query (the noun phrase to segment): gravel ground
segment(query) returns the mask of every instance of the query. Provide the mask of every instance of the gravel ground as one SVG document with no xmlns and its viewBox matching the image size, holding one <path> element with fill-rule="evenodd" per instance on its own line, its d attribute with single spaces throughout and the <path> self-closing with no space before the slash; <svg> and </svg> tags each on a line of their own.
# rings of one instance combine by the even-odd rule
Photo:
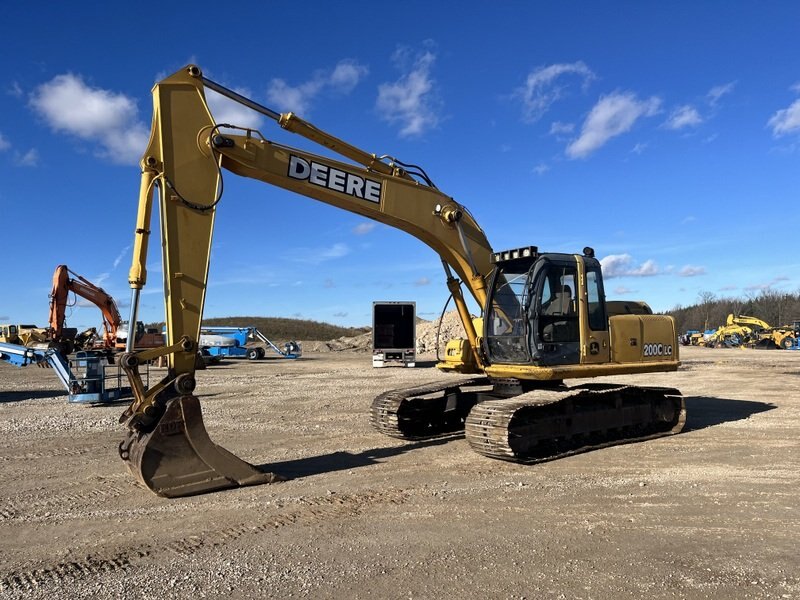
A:
<svg viewBox="0 0 800 600">
<path fill-rule="evenodd" d="M 455 598 L 800 598 L 800 473 L 800 352 L 685 348 L 680 372 L 604 379 L 679 387 L 687 398 L 688 425 L 681 435 L 604 449 L 533 466 L 494 461 L 471 452 L 463 438 L 411 443 L 384 437 L 368 426 L 369 402 L 384 390 L 453 377 L 434 370 L 432 356 L 422 356 L 416 368 L 371 369 L 369 354 L 357 352 L 309 353 L 299 360 L 231 361 L 198 373 L 198 390 L 211 437 L 244 459 L 292 478 L 286 482 L 171 500 L 159 498 L 135 484 L 116 452 L 124 433 L 117 421 L 124 404 L 91 407 L 68 404 L 52 372 L 0 364 L 0 598 Z"/>
</svg>

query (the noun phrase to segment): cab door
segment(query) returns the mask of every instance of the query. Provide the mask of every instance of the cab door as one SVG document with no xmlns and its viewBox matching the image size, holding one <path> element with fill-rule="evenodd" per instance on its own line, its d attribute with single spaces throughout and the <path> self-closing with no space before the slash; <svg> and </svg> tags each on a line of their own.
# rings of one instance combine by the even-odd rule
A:
<svg viewBox="0 0 800 600">
<path fill-rule="evenodd" d="M 580 308 L 580 324 L 581 334 L 580 363 L 585 364 L 600 364 L 610 362 L 610 348 L 608 322 L 602 276 L 600 265 L 596 259 L 583 257 L 578 257 L 578 267 L 581 293 L 579 298 Z"/>
<path fill-rule="evenodd" d="M 528 311 L 528 322 L 529 348 L 534 363 L 543 366 L 580 364 L 579 273 L 574 257 L 566 255 L 546 255 L 539 262 L 534 270 L 531 285 L 533 290 L 532 299 Z"/>
</svg>

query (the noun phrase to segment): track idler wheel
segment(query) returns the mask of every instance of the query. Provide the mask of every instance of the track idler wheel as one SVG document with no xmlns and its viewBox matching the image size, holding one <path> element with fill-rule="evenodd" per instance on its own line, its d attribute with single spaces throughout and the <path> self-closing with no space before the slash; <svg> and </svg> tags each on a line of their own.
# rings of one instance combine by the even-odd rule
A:
<svg viewBox="0 0 800 600">
<path fill-rule="evenodd" d="M 195 396 L 187 394 L 168 401 L 163 415 L 149 432 L 130 431 L 126 440 L 119 445 L 120 455 L 139 482 L 159 496 L 178 497 L 205 493 L 230 488 L 276 482 L 285 479 L 272 473 L 265 473 L 212 442 L 204 426 L 199 400 Z"/>
</svg>

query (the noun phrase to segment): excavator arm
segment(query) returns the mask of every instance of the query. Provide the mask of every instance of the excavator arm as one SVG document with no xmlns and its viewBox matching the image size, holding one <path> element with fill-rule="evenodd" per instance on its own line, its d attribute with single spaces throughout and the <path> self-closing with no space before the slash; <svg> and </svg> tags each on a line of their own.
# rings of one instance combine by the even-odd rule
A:
<svg viewBox="0 0 800 600">
<path fill-rule="evenodd" d="M 733 325 L 742 326 L 749 326 L 749 327 L 761 330 L 771 329 L 771 326 L 766 322 L 756 317 L 741 315 L 729 314 L 726 320 L 726 324 L 729 326 Z"/>
<path fill-rule="evenodd" d="M 135 323 L 140 291 L 147 281 L 146 264 L 154 197 L 157 188 L 162 241 L 167 340 L 165 348 L 134 353 L 133 335 L 128 337 L 127 353 L 120 362 L 130 377 L 135 398 L 121 419 L 131 432 L 119 451 L 139 480 L 159 494 L 172 496 L 274 480 L 274 475 L 259 472 L 210 441 L 204 429 L 197 399 L 193 396 L 195 361 L 207 283 L 210 251 L 216 211 L 223 198 L 223 171 L 256 179 L 404 230 L 433 248 L 440 257 L 477 364 L 481 365 L 476 332 L 461 291 L 462 281 L 480 307 L 486 301 L 486 279 L 491 271 L 491 247 L 480 227 L 465 208 L 436 188 L 422 169 L 362 151 L 324 132 L 290 113 L 281 115 L 251 101 L 205 78 L 197 67 L 191 65 L 158 83 L 153 90 L 154 107 L 151 137 L 141 162 L 142 172 L 132 266 L 129 275 L 132 294 L 130 323 Z M 269 141 L 258 131 L 215 123 L 204 96 L 208 87 L 260 112 L 285 129 L 325 147 L 356 164 L 335 160 Z M 169 368 L 165 379 L 146 391 L 137 372 L 140 362 L 167 355 Z"/>
<path fill-rule="evenodd" d="M 105 348 L 110 349 L 114 348 L 117 330 L 121 322 L 121 317 L 113 297 L 106 292 L 83 277 L 73 272 L 65 265 L 58 265 L 53 276 L 53 285 L 50 297 L 50 309 L 49 322 L 53 337 L 56 342 L 60 341 L 62 337 L 65 318 L 65 314 L 69 293 L 71 292 L 91 302 L 100 309 L 103 317 L 104 341 Z"/>
</svg>

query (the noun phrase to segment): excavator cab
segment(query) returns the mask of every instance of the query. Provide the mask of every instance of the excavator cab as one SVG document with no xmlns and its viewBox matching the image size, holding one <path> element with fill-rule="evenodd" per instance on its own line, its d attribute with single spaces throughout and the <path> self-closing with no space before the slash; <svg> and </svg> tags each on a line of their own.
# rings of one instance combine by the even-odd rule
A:
<svg viewBox="0 0 800 600">
<path fill-rule="evenodd" d="M 16 325 L 0 325 L 0 342 L 17 344 L 19 340 L 18 329 Z"/>
<path fill-rule="evenodd" d="M 491 363 L 543 366 L 580 364 L 580 319 L 585 318 L 593 331 L 608 330 L 599 261 L 591 257 L 552 253 L 539 255 L 534 246 L 509 252 L 495 253 L 493 261 L 495 266 L 485 318 L 486 330 L 484 349 Z M 587 295 L 586 315 L 581 315 L 579 298 L 585 291 Z M 579 266 L 587 274 L 583 290 L 580 285 Z"/>
</svg>

